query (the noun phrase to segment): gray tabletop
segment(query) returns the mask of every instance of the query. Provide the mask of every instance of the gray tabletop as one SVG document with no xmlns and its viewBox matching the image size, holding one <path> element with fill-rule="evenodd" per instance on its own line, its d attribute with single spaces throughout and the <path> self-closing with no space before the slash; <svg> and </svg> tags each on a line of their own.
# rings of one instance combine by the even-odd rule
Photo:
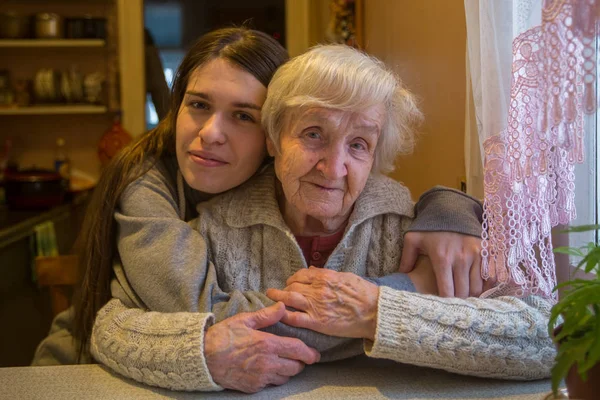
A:
<svg viewBox="0 0 600 400">
<path fill-rule="evenodd" d="M 400 364 L 388 361 L 360 357 L 353 359 L 308 367 L 284 386 L 267 388 L 258 394 L 250 395 L 228 391 L 208 393 L 175 392 L 142 385 L 114 374 L 107 369 L 98 365 L 43 367 L 0 368 L 0 399 L 172 399 L 214 398 L 219 399 L 391 399 L 464 399 L 543 400 L 550 391 L 550 381 L 519 382 L 482 379 L 451 374 L 446 372 Z"/>
</svg>

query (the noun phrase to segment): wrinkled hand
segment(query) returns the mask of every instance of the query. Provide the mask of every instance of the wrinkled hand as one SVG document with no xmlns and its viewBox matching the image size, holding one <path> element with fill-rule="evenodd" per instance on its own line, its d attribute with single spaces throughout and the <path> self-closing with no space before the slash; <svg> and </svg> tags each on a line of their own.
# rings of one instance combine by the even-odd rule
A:
<svg viewBox="0 0 600 400">
<path fill-rule="evenodd" d="M 222 321 L 210 327 L 205 334 L 204 349 L 207 365 L 214 381 L 225 388 L 237 390 L 248 393 L 253 393 L 261 390 L 268 385 L 281 385 L 287 382 L 290 378 L 303 370 L 305 364 L 312 364 L 319 361 L 320 356 L 317 351 L 306 346 L 300 339 L 281 337 L 257 330 L 272 325 L 280 321 L 286 313 L 285 307 L 281 302 L 255 312 L 247 313 L 242 313 Z"/>
<path fill-rule="evenodd" d="M 286 281 L 287 286 L 284 290 L 268 289 L 266 293 L 272 300 L 282 302 L 298 311 L 287 311 L 286 316 L 282 317 L 282 322 L 292 326 L 310 329 L 324 334 L 341 337 L 363 338 L 372 339 L 375 334 L 379 288 L 374 284 L 363 279 L 355 274 L 321 269 L 312 267 L 297 272 Z"/>
<path fill-rule="evenodd" d="M 480 269 L 481 265 L 481 238 L 449 232 L 407 232 L 404 238 L 404 245 L 400 268 L 400 272 L 408 273 L 413 270 L 418 255 L 425 255 L 430 258 L 436 278 L 439 295 L 445 297 L 458 297 L 462 298 L 480 296 L 482 292 L 493 287 L 495 283 L 494 279 L 483 280 Z"/>
</svg>

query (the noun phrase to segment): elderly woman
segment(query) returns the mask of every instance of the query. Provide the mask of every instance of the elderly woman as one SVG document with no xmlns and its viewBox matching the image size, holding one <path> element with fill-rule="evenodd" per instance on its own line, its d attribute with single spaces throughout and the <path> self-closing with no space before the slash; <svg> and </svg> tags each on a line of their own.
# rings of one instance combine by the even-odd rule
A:
<svg viewBox="0 0 600 400">
<path fill-rule="evenodd" d="M 391 169 L 397 155 L 412 148 L 411 124 L 421 117 L 412 97 L 381 63 L 347 46 L 319 46 L 287 63 L 277 71 L 270 84 L 262 118 L 268 135 L 268 150 L 276 161 L 247 183 L 198 206 L 199 218 L 193 223 L 206 240 L 206 277 L 200 301 L 217 319 L 266 305 L 265 319 L 253 321 L 254 327 L 296 338 L 320 352 L 321 362 L 362 354 L 477 376 L 519 379 L 547 378 L 555 351 L 545 328 L 551 304 L 541 298 L 449 299 L 423 294 L 436 291 L 431 268 L 425 262 L 409 275 L 391 275 L 393 289 L 377 279 L 398 270 L 403 246 L 403 236 L 413 218 L 413 205 L 406 187 L 380 174 Z M 232 357 L 242 358 L 253 366 L 257 359 L 251 351 L 239 352 L 238 341 L 244 341 L 244 325 L 211 324 L 212 319 L 205 319 L 201 325 L 186 312 L 168 316 L 129 309 L 137 306 L 134 292 L 129 305 L 113 299 L 98 314 L 91 342 L 92 355 L 118 372 L 150 384 L 173 388 L 216 389 L 220 377 L 239 373 L 224 361 Z M 282 363 L 282 375 L 291 376 L 296 364 Z M 267 362 L 279 362 L 295 349 L 288 349 Z M 118 282 L 127 291 L 126 279 Z M 276 300 L 294 309 L 285 310 Z M 306 364 L 319 358 L 308 356 Z"/>
</svg>

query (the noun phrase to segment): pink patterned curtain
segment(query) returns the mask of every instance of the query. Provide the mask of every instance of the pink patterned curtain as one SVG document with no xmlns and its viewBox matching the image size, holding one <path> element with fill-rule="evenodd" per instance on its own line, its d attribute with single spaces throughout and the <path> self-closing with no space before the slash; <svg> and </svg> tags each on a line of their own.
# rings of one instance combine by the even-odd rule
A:
<svg viewBox="0 0 600 400">
<path fill-rule="evenodd" d="M 551 228 L 559 224 L 566 224 L 575 218 L 575 205 L 574 164 L 583 162 L 584 113 L 595 113 L 598 106 L 595 96 L 597 67 L 596 45 L 600 24 L 600 0 L 545 0 L 542 4 L 541 24 L 518 35 L 513 41 L 512 77 L 506 128 L 487 138 L 483 144 L 484 156 L 484 206 L 482 274 L 484 278 L 495 276 L 501 284 L 497 294 L 527 295 L 531 293 L 553 298 L 552 289 L 556 282 L 554 260 L 551 241 Z"/>
</svg>

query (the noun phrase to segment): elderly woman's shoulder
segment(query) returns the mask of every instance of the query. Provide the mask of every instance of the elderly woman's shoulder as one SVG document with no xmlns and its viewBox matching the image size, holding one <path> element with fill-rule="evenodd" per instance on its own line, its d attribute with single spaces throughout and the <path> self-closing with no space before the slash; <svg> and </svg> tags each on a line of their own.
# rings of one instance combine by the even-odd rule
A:
<svg viewBox="0 0 600 400">
<path fill-rule="evenodd" d="M 401 182 L 382 174 L 372 174 L 367 181 L 363 192 L 380 193 L 386 193 L 395 197 L 401 200 L 406 200 L 412 202 L 410 190 Z"/>
<path fill-rule="evenodd" d="M 414 217 L 414 204 L 411 197 L 410 192 L 403 184 L 386 176 L 373 174 L 369 178 L 363 190 L 356 203 L 355 209 L 359 215 L 365 215 L 393 214 L 410 217 Z"/>
</svg>

